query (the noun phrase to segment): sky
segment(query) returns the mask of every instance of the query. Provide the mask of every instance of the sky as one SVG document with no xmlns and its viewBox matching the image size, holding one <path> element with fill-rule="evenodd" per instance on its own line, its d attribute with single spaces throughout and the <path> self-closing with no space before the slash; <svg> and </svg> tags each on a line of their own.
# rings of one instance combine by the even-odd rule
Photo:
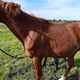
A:
<svg viewBox="0 0 80 80">
<path fill-rule="evenodd" d="M 56 19 L 71 20 L 80 20 L 80 0 L 5 0 L 3 1 L 11 2 L 15 2 L 21 5 L 21 9 L 27 13 L 34 14 L 36 16 L 37 16 L 47 19 Z"/>
</svg>

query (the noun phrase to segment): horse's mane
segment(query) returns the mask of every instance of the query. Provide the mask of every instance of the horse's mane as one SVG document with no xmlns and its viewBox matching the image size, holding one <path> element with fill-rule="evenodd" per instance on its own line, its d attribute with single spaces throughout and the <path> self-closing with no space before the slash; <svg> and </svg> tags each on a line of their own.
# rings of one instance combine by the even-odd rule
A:
<svg viewBox="0 0 80 80">
<path fill-rule="evenodd" d="M 15 17 L 16 16 L 21 15 L 21 18 L 23 16 L 27 17 L 27 16 L 34 20 L 35 21 L 41 22 L 39 23 L 41 24 L 45 27 L 41 27 L 45 29 L 49 26 L 48 25 L 52 24 L 48 21 L 48 20 L 34 16 L 24 12 L 21 10 L 20 5 L 12 2 L 1 2 L 0 5 L 0 7 L 2 7 L 8 15 Z"/>
<path fill-rule="evenodd" d="M 0 8 L 3 8 L 8 15 L 18 16 L 16 15 L 20 14 L 20 5 L 12 2 L 0 2 Z"/>
</svg>

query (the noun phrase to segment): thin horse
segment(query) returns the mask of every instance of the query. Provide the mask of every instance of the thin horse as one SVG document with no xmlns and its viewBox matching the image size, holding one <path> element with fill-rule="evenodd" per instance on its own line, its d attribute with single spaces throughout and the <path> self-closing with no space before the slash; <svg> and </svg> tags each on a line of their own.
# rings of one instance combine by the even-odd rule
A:
<svg viewBox="0 0 80 80">
<path fill-rule="evenodd" d="M 67 57 L 67 59 L 68 65 L 66 70 L 65 71 L 65 72 L 59 80 L 65 80 L 71 68 L 73 67 L 74 63 L 74 56 L 76 53 L 80 48 L 80 24 L 79 22 L 73 23 L 56 24 L 52 24 L 46 20 L 44 19 L 33 16 L 30 15 L 24 12 L 20 9 L 20 5 L 10 2 L 11 3 L 7 2 L 0 2 L 0 22 L 1 22 L 7 25 L 7 26 L 22 43 L 24 47 L 25 55 L 32 58 L 33 60 L 36 73 L 36 80 L 43 80 L 43 75 L 41 67 L 41 64 L 43 57 L 54 57 L 59 58 L 59 57 L 63 58 Z"/>
</svg>

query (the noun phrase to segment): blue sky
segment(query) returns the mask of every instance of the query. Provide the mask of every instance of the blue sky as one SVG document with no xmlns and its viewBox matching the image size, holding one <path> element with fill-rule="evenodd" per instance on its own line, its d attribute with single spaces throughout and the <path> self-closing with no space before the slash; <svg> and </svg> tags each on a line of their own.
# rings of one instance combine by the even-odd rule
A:
<svg viewBox="0 0 80 80">
<path fill-rule="evenodd" d="M 28 13 L 30 13 L 43 18 L 48 19 L 59 19 L 74 20 L 80 20 L 80 0 L 3 0 L 6 1 L 11 2 L 15 2 L 21 5 L 22 10 L 23 10 Z"/>
</svg>

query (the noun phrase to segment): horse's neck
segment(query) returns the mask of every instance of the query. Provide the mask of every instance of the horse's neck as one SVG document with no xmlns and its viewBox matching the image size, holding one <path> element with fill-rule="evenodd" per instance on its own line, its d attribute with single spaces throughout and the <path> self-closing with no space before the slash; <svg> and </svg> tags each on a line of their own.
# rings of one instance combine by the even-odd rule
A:
<svg viewBox="0 0 80 80">
<path fill-rule="evenodd" d="M 23 12 L 21 12 L 21 14 L 15 17 L 11 17 L 13 20 L 16 25 L 17 23 L 17 26 L 15 26 L 21 30 L 20 32 L 22 33 L 22 34 L 24 38 L 26 38 L 29 32 L 29 31 L 34 30 L 32 31 L 37 31 L 38 28 L 40 28 L 40 24 L 41 25 L 39 20 L 36 18 L 30 15 Z"/>
<path fill-rule="evenodd" d="M 23 44 L 24 42 L 23 43 L 24 40 L 27 36 L 30 30 L 36 31 L 40 31 L 42 33 L 44 32 L 40 30 L 42 29 L 41 28 L 42 26 L 43 30 L 46 30 L 47 26 L 48 27 L 46 23 L 46 25 L 42 24 L 42 22 L 38 19 L 35 17 L 33 17 L 29 15 L 22 12 L 21 14 L 13 17 L 9 16 L 5 16 L 4 19 L 5 17 L 4 22 L 8 27 L 14 34 Z M 44 22 L 46 21 L 44 20 L 43 20 Z"/>
<path fill-rule="evenodd" d="M 26 26 L 24 27 L 29 28 L 35 27 L 35 24 L 38 28 L 38 23 L 40 23 L 40 21 L 35 17 L 23 12 L 21 12 L 21 14 L 13 18 L 16 23 L 17 21 L 17 23 L 22 25 L 22 27 Z"/>
<path fill-rule="evenodd" d="M 10 18 L 10 17 L 5 15 L 3 20 L 2 21 L 3 23 L 7 25 L 7 27 L 11 30 L 12 34 L 13 32 L 15 36 L 23 43 L 23 39 L 21 35 L 20 34 L 20 30 L 17 26 L 17 25 L 14 20 Z"/>
<path fill-rule="evenodd" d="M 30 23 L 31 22 L 31 19 L 29 15 L 25 15 L 24 13 L 22 16 L 19 15 L 19 16 L 13 16 L 13 17 L 5 15 L 2 16 L 2 19 L 0 19 L 0 20 L 3 20 L 1 22 L 2 22 L 7 25 L 7 26 L 11 30 L 12 33 L 14 33 L 15 36 L 24 44 L 24 40 L 27 35 L 30 29 L 29 29 L 32 25 L 31 25 L 32 23 Z M 33 22 L 34 24 L 36 24 Z M 3 16 L 4 16 L 4 17 Z M 1 17 L 0 17 L 1 18 Z"/>
<path fill-rule="evenodd" d="M 27 31 L 25 32 L 29 32 L 29 30 L 33 30 L 34 31 L 43 33 L 48 30 L 48 29 L 51 24 L 51 23 L 46 20 L 39 18 L 38 18 L 34 16 L 32 16 L 26 13 L 22 12 L 21 13 L 21 14 L 14 18 L 14 21 L 18 23 L 16 24 L 20 24 L 18 25 L 24 30 L 21 32 Z M 26 30 L 25 31 L 25 29 L 26 29 Z"/>
</svg>

